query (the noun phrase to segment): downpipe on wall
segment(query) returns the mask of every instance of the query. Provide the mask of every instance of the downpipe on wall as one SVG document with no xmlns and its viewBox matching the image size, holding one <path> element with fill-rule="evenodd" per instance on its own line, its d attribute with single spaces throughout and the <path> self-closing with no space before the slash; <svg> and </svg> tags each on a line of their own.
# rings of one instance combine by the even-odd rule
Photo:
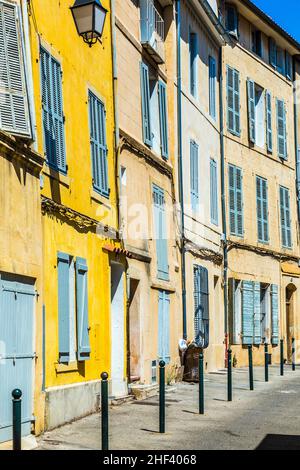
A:
<svg viewBox="0 0 300 470">
<path fill-rule="evenodd" d="M 298 221 L 300 224 L 300 151 L 299 146 L 298 123 L 298 114 L 297 97 L 298 93 L 296 75 L 296 59 L 293 55 L 293 86 L 294 108 L 294 131 L 295 141 L 296 163 L 296 185 L 297 203 Z"/>
</svg>

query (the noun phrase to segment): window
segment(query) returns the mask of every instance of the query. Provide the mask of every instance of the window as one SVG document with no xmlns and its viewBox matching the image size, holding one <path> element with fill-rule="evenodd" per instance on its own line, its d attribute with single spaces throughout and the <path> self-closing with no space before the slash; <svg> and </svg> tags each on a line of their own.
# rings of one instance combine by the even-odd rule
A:
<svg viewBox="0 0 300 470">
<path fill-rule="evenodd" d="M 90 90 L 88 99 L 89 103 L 90 134 L 92 164 L 93 185 L 94 189 L 104 196 L 109 197 L 108 169 L 107 156 L 108 151 L 106 143 L 106 114 L 104 105 Z"/>
<path fill-rule="evenodd" d="M 81 258 L 76 259 L 69 255 L 64 253 L 58 253 L 58 308 L 59 330 L 59 361 L 62 363 L 68 363 L 73 362 L 76 358 L 76 352 L 78 361 L 84 361 L 90 358 L 90 346 L 89 335 L 88 312 L 87 274 L 88 270 L 86 260 Z"/>
<path fill-rule="evenodd" d="M 278 152 L 278 156 L 283 159 L 287 159 L 287 142 L 286 119 L 286 109 L 285 102 L 282 100 L 277 99 L 276 101 L 277 121 L 277 128 Z"/>
<path fill-rule="evenodd" d="M 280 210 L 281 226 L 281 230 L 282 246 L 285 248 L 292 248 L 291 224 L 290 203 L 290 194 L 289 189 L 284 187 L 280 186 Z"/>
<path fill-rule="evenodd" d="M 199 148 L 197 144 L 192 140 L 190 142 L 190 183 L 191 199 L 191 203 L 193 212 L 198 212 L 199 198 Z"/>
<path fill-rule="evenodd" d="M 161 154 L 164 159 L 168 159 L 169 155 L 168 130 L 167 94 L 166 84 L 157 78 L 157 72 L 143 62 L 141 64 L 141 84 L 142 106 L 143 139 L 145 144 L 152 148 L 156 153 Z"/>
<path fill-rule="evenodd" d="M 248 107 L 249 129 L 249 137 L 250 141 L 260 147 L 264 147 L 266 138 L 265 127 L 265 99 L 264 90 L 253 82 L 253 80 L 249 79 L 247 80 L 248 100 Z"/>
<path fill-rule="evenodd" d="M 239 72 L 236 70 L 228 66 L 227 69 L 227 121 L 228 129 L 231 133 L 235 135 L 240 136 L 240 85 Z"/>
<path fill-rule="evenodd" d="M 288 51 L 284 51 L 283 49 L 278 46 L 273 38 L 269 38 L 269 61 L 272 66 L 280 73 L 285 76 L 288 80 L 292 80 L 292 58 Z"/>
<path fill-rule="evenodd" d="M 217 163 L 214 159 L 210 159 L 210 203 L 211 221 L 214 225 L 218 225 L 218 180 Z"/>
<path fill-rule="evenodd" d="M 230 226 L 230 233 L 236 236 L 243 237 L 244 232 L 243 225 L 243 204 L 242 181 L 242 170 L 235 166 L 229 164 L 229 204 Z"/>
<path fill-rule="evenodd" d="M 228 33 L 232 35 L 236 38 L 238 38 L 238 14 L 237 10 L 235 6 L 227 3 L 226 8 L 226 29 Z"/>
<path fill-rule="evenodd" d="M 153 185 L 153 193 L 154 215 L 154 223 L 155 231 L 156 249 L 157 257 L 158 275 L 158 279 L 165 280 L 169 280 L 168 250 L 167 238 L 166 221 L 165 200 L 164 191 L 156 185 Z"/>
<path fill-rule="evenodd" d="M 259 56 L 262 57 L 262 35 L 261 31 L 254 29 L 252 29 L 252 52 L 253 52 Z"/>
<path fill-rule="evenodd" d="M 31 127 L 29 111 L 28 98 L 26 88 L 24 60 L 22 49 L 22 43 L 23 39 L 19 28 L 20 22 L 18 17 L 16 5 L 0 2 L 0 68 L 1 72 L 0 89 L 0 128 L 5 131 L 18 135 L 31 138 Z"/>
<path fill-rule="evenodd" d="M 285 74 L 285 57 L 284 52 L 281 48 L 277 46 L 277 58 L 276 63 L 277 67 L 277 71 L 283 75 Z"/>
<path fill-rule="evenodd" d="M 269 237 L 268 214 L 268 189 L 267 180 L 258 176 L 256 178 L 256 192 L 257 214 L 258 236 L 258 241 L 262 243 L 269 243 Z"/>
<path fill-rule="evenodd" d="M 216 119 L 216 60 L 212 57 L 210 55 L 209 60 L 209 110 L 210 116 L 214 119 Z"/>
<path fill-rule="evenodd" d="M 198 49 L 197 38 L 197 34 L 190 31 L 189 36 L 189 40 L 190 62 L 190 92 L 196 99 L 197 95 L 197 58 L 198 52 L 197 47 Z"/>
<path fill-rule="evenodd" d="M 195 342 L 199 347 L 206 348 L 209 346 L 209 293 L 208 274 L 208 270 L 201 266 L 195 265 L 194 268 L 194 322 L 195 338 Z"/>
<path fill-rule="evenodd" d="M 152 384 L 156 384 L 157 382 L 157 362 L 155 359 L 153 362 L 152 360 L 151 367 L 151 380 Z"/>
<path fill-rule="evenodd" d="M 62 73 L 60 63 L 49 54 L 50 53 L 41 47 L 40 55 L 41 61 L 42 103 L 44 142 L 44 148 L 48 165 L 52 168 L 63 173 L 67 173 L 66 157 L 65 150 L 65 137 L 64 120 L 62 96 Z"/>
<path fill-rule="evenodd" d="M 288 80 L 292 80 L 293 78 L 292 62 L 292 58 L 290 54 L 286 51 L 285 54 L 285 59 L 286 63 L 285 64 L 286 76 Z"/>
<path fill-rule="evenodd" d="M 159 360 L 163 360 L 167 364 L 169 363 L 171 358 L 170 351 L 170 296 L 167 292 L 163 291 L 159 291 L 158 314 L 158 354 Z"/>
</svg>

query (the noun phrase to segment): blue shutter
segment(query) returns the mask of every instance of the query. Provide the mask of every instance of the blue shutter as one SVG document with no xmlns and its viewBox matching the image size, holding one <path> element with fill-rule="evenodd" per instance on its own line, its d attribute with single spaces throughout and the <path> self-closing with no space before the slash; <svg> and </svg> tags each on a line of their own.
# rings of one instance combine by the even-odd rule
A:
<svg viewBox="0 0 300 470">
<path fill-rule="evenodd" d="M 59 362 L 64 363 L 68 363 L 70 356 L 70 314 L 69 312 L 70 308 L 69 301 L 70 303 L 69 290 L 69 278 L 70 256 L 67 254 L 62 253 L 58 253 L 57 261 L 58 263 L 58 325 L 59 347 Z"/>
<path fill-rule="evenodd" d="M 291 224 L 290 203 L 290 198 L 289 189 L 282 187 L 280 187 L 280 212 L 281 224 L 282 246 L 285 248 L 291 248 L 292 246 Z"/>
<path fill-rule="evenodd" d="M 191 200 L 192 209 L 195 213 L 198 211 L 199 197 L 199 147 L 194 141 L 190 141 L 190 182 L 191 196 Z"/>
<path fill-rule="evenodd" d="M 197 60 L 196 62 L 198 52 L 197 49 L 197 34 L 190 32 L 189 35 L 190 58 L 190 91 L 193 96 L 196 97 L 197 91 Z"/>
<path fill-rule="evenodd" d="M 143 135 L 143 140 L 146 145 L 152 146 L 152 134 L 151 127 L 150 104 L 150 96 L 149 75 L 149 71 L 148 67 L 145 63 L 141 62 L 141 72 L 140 70 L 141 76 L 141 87 L 142 109 L 142 113 Z"/>
<path fill-rule="evenodd" d="M 208 270 L 201 266 L 194 266 L 194 322 L 195 342 L 199 347 L 203 348 L 207 348 L 209 345 L 209 293 Z"/>
<path fill-rule="evenodd" d="M 287 159 L 287 151 L 286 128 L 286 113 L 285 104 L 283 100 L 276 99 L 277 117 L 277 126 L 278 148 L 278 155 L 280 158 Z"/>
<path fill-rule="evenodd" d="M 64 121 L 62 95 L 62 73 L 60 64 L 45 50 L 42 47 L 40 52 L 41 62 L 42 101 L 43 119 L 44 141 L 47 163 L 54 169 L 66 173 L 67 171 L 65 149 L 65 138 Z"/>
<path fill-rule="evenodd" d="M 89 108 L 90 130 L 90 140 L 92 164 L 93 188 L 105 197 L 109 196 L 108 168 L 107 155 L 108 151 L 106 141 L 106 115 L 104 105 L 90 90 L 89 93 Z"/>
<path fill-rule="evenodd" d="M 211 222 L 216 225 L 218 225 L 218 181 L 217 166 L 217 162 L 211 158 L 210 163 L 210 194 L 211 216 Z"/>
<path fill-rule="evenodd" d="M 279 344 L 279 303 L 278 286 L 276 285 L 271 285 L 271 308 L 272 330 L 272 338 L 271 340 L 273 345 L 275 346 Z"/>
<path fill-rule="evenodd" d="M 227 32 L 237 37 L 238 35 L 238 13 L 236 7 L 233 5 L 226 5 L 226 28 Z"/>
<path fill-rule="evenodd" d="M 170 351 L 170 296 L 167 292 L 163 291 L 159 291 L 158 324 L 158 354 L 159 360 L 164 360 L 168 364 L 171 358 Z"/>
<path fill-rule="evenodd" d="M 254 285 L 254 344 L 259 346 L 262 342 L 262 326 L 261 319 L 262 321 L 261 310 L 261 287 L 259 282 L 255 282 Z"/>
<path fill-rule="evenodd" d="M 227 118 L 228 130 L 235 135 L 240 136 L 240 87 L 239 72 L 232 68 L 227 66 Z"/>
<path fill-rule="evenodd" d="M 250 281 L 243 281 L 242 288 L 242 336 L 244 345 L 249 345 L 253 344 L 254 322 L 254 283 Z"/>
<path fill-rule="evenodd" d="M 76 286 L 77 320 L 77 345 L 78 361 L 84 361 L 90 359 L 90 354 L 91 350 L 90 348 L 89 331 L 88 308 L 88 293 L 87 276 L 88 270 L 86 260 L 81 258 L 76 258 Z"/>
<path fill-rule="evenodd" d="M 155 233 L 157 257 L 158 273 L 158 278 L 162 280 L 169 280 L 168 248 L 167 238 L 166 221 L 165 202 L 164 191 L 160 188 L 153 184 L 153 193 L 154 213 L 154 217 Z"/>
<path fill-rule="evenodd" d="M 267 182 L 264 178 L 258 177 L 256 179 L 256 188 L 257 210 L 258 237 L 258 241 L 266 244 L 269 240 L 268 214 L 268 191 Z"/>
<path fill-rule="evenodd" d="M 277 47 L 276 43 L 273 38 L 269 38 L 269 57 L 270 65 L 272 65 L 276 70 L 277 66 Z"/>
<path fill-rule="evenodd" d="M 230 226 L 231 235 L 242 236 L 244 231 L 243 224 L 243 203 L 242 180 L 242 170 L 239 168 L 229 164 L 229 204 Z"/>
<path fill-rule="evenodd" d="M 285 54 L 285 58 L 286 66 L 285 68 L 286 72 L 286 76 L 288 80 L 292 80 L 293 75 L 292 64 L 292 59 L 290 54 L 286 51 Z"/>
<path fill-rule="evenodd" d="M 255 102 L 255 84 L 253 80 L 249 79 L 247 80 L 248 102 L 248 110 L 249 132 L 249 141 L 255 144 L 256 138 L 256 123 Z"/>
<path fill-rule="evenodd" d="M 272 97 L 270 92 L 266 90 L 266 122 L 267 142 L 267 148 L 268 152 L 272 153 L 273 149 L 273 145 L 272 124 Z"/>
<path fill-rule="evenodd" d="M 169 155 L 168 132 L 168 124 L 167 101 L 167 97 L 166 84 L 159 80 L 158 94 L 159 92 L 159 99 L 160 121 L 160 130 L 161 142 L 162 158 L 168 159 Z"/>
<path fill-rule="evenodd" d="M 216 119 L 216 62 L 214 58 L 210 56 L 209 59 L 209 110 L 210 116 L 214 119 Z"/>
</svg>

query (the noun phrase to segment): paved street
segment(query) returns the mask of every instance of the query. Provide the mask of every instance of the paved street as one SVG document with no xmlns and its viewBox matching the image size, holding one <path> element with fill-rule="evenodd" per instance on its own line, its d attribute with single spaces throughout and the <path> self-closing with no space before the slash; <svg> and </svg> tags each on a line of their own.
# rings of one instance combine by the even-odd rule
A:
<svg viewBox="0 0 300 470">
<path fill-rule="evenodd" d="M 158 435 L 158 398 L 154 397 L 143 402 L 128 403 L 120 406 L 110 408 L 110 450 L 164 450 L 255 449 L 262 444 L 277 448 L 296 447 L 300 450 L 300 367 L 294 373 L 287 365 L 284 378 L 279 376 L 279 367 L 272 366 L 270 370 L 270 382 L 266 384 L 264 380 L 264 368 L 255 368 L 255 391 L 249 392 L 248 375 L 247 369 L 234 370 L 234 388 L 233 403 L 226 403 L 226 370 L 206 376 L 205 384 L 206 400 L 206 416 L 200 416 L 196 413 L 198 408 L 197 399 L 198 386 L 194 384 L 178 384 L 174 390 L 167 394 L 167 434 Z M 39 449 L 57 450 L 74 449 L 100 449 L 100 415 L 94 415 L 46 434 L 39 439 Z"/>
</svg>

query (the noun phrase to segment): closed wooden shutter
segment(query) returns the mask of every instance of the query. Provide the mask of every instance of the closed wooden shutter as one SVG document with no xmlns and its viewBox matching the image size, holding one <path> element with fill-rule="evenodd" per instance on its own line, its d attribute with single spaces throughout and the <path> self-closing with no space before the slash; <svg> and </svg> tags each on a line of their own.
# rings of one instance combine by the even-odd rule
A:
<svg viewBox="0 0 300 470">
<path fill-rule="evenodd" d="M 151 126 L 150 103 L 150 94 L 149 75 L 149 71 L 148 67 L 145 63 L 141 62 L 140 68 L 141 78 L 141 87 L 142 109 L 142 115 L 143 135 L 144 143 L 147 145 L 152 146 L 152 135 Z"/>
<path fill-rule="evenodd" d="M 229 164 L 229 204 L 230 226 L 230 231 L 232 235 L 243 236 L 244 229 L 243 228 L 243 203 L 242 180 L 242 170 L 235 166 Z"/>
<path fill-rule="evenodd" d="M 267 144 L 267 148 L 268 152 L 272 153 L 273 149 L 273 143 L 272 122 L 272 96 L 270 92 L 266 90 L 266 120 Z"/>
<path fill-rule="evenodd" d="M 217 162 L 211 158 L 210 163 L 210 200 L 211 218 L 211 222 L 216 225 L 218 225 L 218 192 L 218 181 Z"/>
<path fill-rule="evenodd" d="M 231 67 L 227 67 L 227 120 L 228 130 L 235 135 L 240 136 L 240 87 L 239 72 Z"/>
<path fill-rule="evenodd" d="M 216 60 L 212 57 L 210 55 L 209 60 L 209 110 L 210 116 L 214 119 L 216 119 Z"/>
<path fill-rule="evenodd" d="M 282 246 L 285 248 L 292 248 L 291 222 L 290 203 L 290 198 L 289 189 L 284 187 L 280 187 L 280 210 L 281 226 L 281 230 Z"/>
<path fill-rule="evenodd" d="M 292 80 L 293 76 L 292 59 L 290 54 L 286 51 L 285 54 L 285 58 L 286 66 L 285 68 L 286 72 L 286 76 L 288 80 Z"/>
<path fill-rule="evenodd" d="M 196 212 L 198 211 L 199 199 L 199 148 L 197 144 L 192 140 L 190 143 L 190 181 L 191 199 L 191 203 L 193 211 Z"/>
<path fill-rule="evenodd" d="M 77 314 L 77 347 L 78 361 L 85 361 L 90 359 L 90 351 L 91 353 L 89 334 L 88 304 L 88 269 L 86 260 L 82 258 L 76 258 L 76 292 Z"/>
<path fill-rule="evenodd" d="M 259 282 L 255 282 L 254 285 L 254 344 L 259 346 L 262 342 L 262 325 L 261 304 L 261 286 Z"/>
<path fill-rule="evenodd" d="M 268 193 L 267 180 L 258 176 L 256 179 L 256 188 L 257 210 L 258 237 L 258 241 L 264 243 L 268 243 L 269 239 L 268 211 Z"/>
<path fill-rule="evenodd" d="M 158 274 L 158 278 L 162 280 L 169 280 L 168 248 L 167 238 L 166 221 L 165 200 L 164 191 L 160 188 L 155 185 L 153 187 L 154 222 L 155 228 L 156 250 L 157 258 Z"/>
<path fill-rule="evenodd" d="M 68 363 L 70 358 L 70 305 L 69 282 L 70 255 L 63 253 L 58 253 L 57 261 L 58 263 L 58 326 L 59 348 L 59 362 L 64 363 Z"/>
<path fill-rule="evenodd" d="M 92 163 L 93 185 L 94 189 L 102 194 L 103 196 L 108 197 L 110 192 L 109 190 L 108 167 L 107 155 L 108 153 L 106 141 L 106 114 L 104 104 L 91 92 L 89 92 L 89 107 L 90 129 L 90 139 Z"/>
<path fill-rule="evenodd" d="M 32 136 L 26 82 L 24 60 L 22 49 L 22 39 L 19 20 L 16 5 L 0 2 L 0 128 L 5 131 L 18 135 L 30 138 Z"/>
<path fill-rule="evenodd" d="M 272 334 L 272 345 L 276 346 L 277 345 L 279 344 L 279 303 L 278 286 L 276 285 L 271 285 L 271 312 Z"/>
<path fill-rule="evenodd" d="M 202 348 L 207 348 L 209 345 L 209 293 L 208 274 L 208 270 L 201 266 L 194 266 L 194 319 L 195 341 L 198 346 Z"/>
<path fill-rule="evenodd" d="M 255 84 L 253 80 L 249 79 L 247 80 L 248 102 L 248 110 L 249 132 L 249 138 L 250 142 L 255 143 L 256 139 L 256 122 L 255 101 Z"/>
<path fill-rule="evenodd" d="M 254 283 L 250 281 L 243 281 L 242 286 L 242 332 L 243 344 L 248 345 L 252 345 L 254 338 Z"/>
<path fill-rule="evenodd" d="M 282 100 L 277 99 L 276 103 L 277 109 L 277 126 L 278 148 L 278 155 L 280 158 L 287 159 L 287 147 L 286 124 L 286 110 L 284 101 Z"/>
<path fill-rule="evenodd" d="M 159 291 L 158 316 L 158 354 L 159 360 L 163 360 L 167 364 L 169 363 L 171 358 L 170 347 L 170 296 L 167 292 L 163 291 Z"/>
<path fill-rule="evenodd" d="M 167 101 L 167 91 L 165 83 L 159 81 L 158 91 L 159 97 L 160 124 L 161 147 L 162 155 L 163 158 L 168 159 L 169 155 L 168 131 L 168 124 Z"/>
<path fill-rule="evenodd" d="M 198 45 L 197 34 L 192 32 L 190 32 L 189 36 L 190 58 L 190 91 L 193 96 L 196 97 L 197 93 L 197 65 Z"/>
<path fill-rule="evenodd" d="M 277 67 L 277 46 L 275 41 L 273 38 L 269 38 L 269 60 L 271 65 L 276 69 Z"/>
</svg>

